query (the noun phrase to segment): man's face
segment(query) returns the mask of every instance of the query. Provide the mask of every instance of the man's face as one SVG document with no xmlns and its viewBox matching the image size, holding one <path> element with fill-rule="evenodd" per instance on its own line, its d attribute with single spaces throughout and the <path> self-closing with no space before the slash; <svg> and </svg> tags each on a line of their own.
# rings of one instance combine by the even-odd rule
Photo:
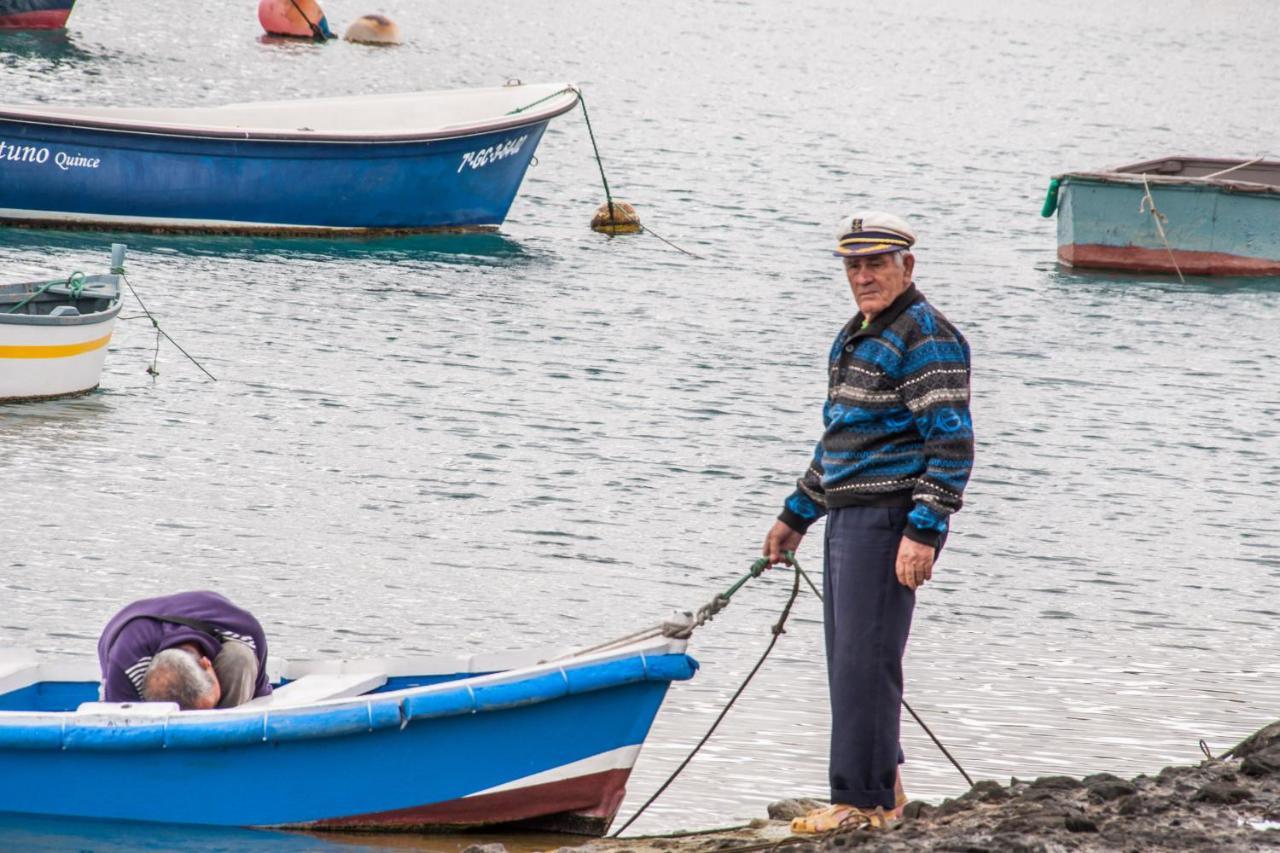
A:
<svg viewBox="0 0 1280 853">
<path fill-rule="evenodd" d="M 899 252 L 859 257 L 847 257 L 843 259 L 847 277 L 857 305 L 865 318 L 870 319 L 884 310 L 910 286 L 914 260 L 912 254 Z M 902 259 L 902 266 L 895 259 L 895 255 Z"/>
</svg>

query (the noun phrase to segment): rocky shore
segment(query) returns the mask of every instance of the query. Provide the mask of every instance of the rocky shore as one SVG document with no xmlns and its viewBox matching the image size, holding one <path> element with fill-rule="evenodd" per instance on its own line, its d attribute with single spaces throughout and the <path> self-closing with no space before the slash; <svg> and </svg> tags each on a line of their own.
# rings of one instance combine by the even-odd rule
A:
<svg viewBox="0 0 1280 853">
<path fill-rule="evenodd" d="M 1154 775 L 1123 779 L 1106 773 L 1084 777 L 1050 776 L 1032 780 L 1014 780 L 1008 785 L 982 780 L 964 795 L 935 806 L 921 802 L 908 803 L 904 819 L 889 831 L 846 831 L 802 839 L 789 836 L 787 819 L 813 805 L 806 801 L 782 801 L 769 806 L 770 817 L 737 829 L 682 836 L 599 840 L 580 846 L 560 848 L 556 853 L 706 853 L 774 849 L 787 853 L 856 849 L 872 851 L 1108 851 L 1247 851 L 1280 849 L 1280 721 L 1257 732 L 1220 759 L 1209 759 L 1195 766 L 1169 766 Z"/>
</svg>

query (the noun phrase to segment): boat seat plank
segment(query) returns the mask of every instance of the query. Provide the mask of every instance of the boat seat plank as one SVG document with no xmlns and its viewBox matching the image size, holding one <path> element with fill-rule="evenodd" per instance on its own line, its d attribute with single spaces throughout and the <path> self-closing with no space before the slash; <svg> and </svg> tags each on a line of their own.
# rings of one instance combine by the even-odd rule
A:
<svg viewBox="0 0 1280 853">
<path fill-rule="evenodd" d="M 242 709 L 247 708 L 273 709 L 303 705 L 328 700 L 358 696 L 380 687 L 387 682 L 387 674 L 380 672 L 364 672 L 360 673 L 318 673 L 308 674 L 275 689 L 271 695 L 258 698 L 238 707 Z"/>
<path fill-rule="evenodd" d="M 27 661 L 0 662 L 0 695 L 7 694 L 31 686 L 39 681 L 39 665 Z"/>
</svg>

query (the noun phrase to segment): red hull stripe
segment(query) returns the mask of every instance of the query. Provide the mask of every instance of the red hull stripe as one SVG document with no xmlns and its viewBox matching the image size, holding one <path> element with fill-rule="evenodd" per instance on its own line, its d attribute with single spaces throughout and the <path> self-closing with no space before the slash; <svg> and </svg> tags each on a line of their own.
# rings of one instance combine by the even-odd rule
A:
<svg viewBox="0 0 1280 853">
<path fill-rule="evenodd" d="M 57 9 L 8 14 L 0 14 L 0 29 L 59 29 L 64 27 L 71 11 L 70 5 L 65 9 Z"/>
<path fill-rule="evenodd" d="M 567 812 L 600 820 L 606 826 L 621 806 L 630 769 L 614 769 L 573 778 L 410 808 L 322 820 L 307 824 L 307 828 L 342 829 L 397 829 L 401 830 L 506 823 Z"/>
<path fill-rule="evenodd" d="M 1099 244 L 1070 244 L 1059 246 L 1058 255 L 1062 261 L 1075 267 L 1176 273 L 1167 250 L 1128 246 L 1111 246 Z M 1280 260 L 1244 257 L 1222 253 L 1178 250 L 1171 252 L 1181 273 L 1195 275 L 1250 276 L 1280 276 Z"/>
</svg>

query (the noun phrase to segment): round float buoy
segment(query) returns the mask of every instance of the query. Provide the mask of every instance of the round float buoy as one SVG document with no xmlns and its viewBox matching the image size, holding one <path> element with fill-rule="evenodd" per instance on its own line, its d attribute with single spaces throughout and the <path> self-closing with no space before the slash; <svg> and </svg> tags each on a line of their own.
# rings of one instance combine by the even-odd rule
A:
<svg viewBox="0 0 1280 853">
<path fill-rule="evenodd" d="M 315 0 L 260 0 L 258 11 L 259 21 L 265 31 L 271 35 L 311 38 L 320 40 L 332 37 L 324 12 Z"/>
<path fill-rule="evenodd" d="M 623 201 L 613 200 L 612 205 L 612 216 L 610 212 L 610 203 L 606 202 L 597 209 L 591 221 L 591 230 L 612 235 L 639 233 L 642 229 L 638 214 L 633 205 Z"/>
<path fill-rule="evenodd" d="M 350 42 L 375 45 L 393 45 L 401 43 L 401 38 L 399 28 L 392 20 L 381 14 L 369 14 L 361 17 L 348 26 L 344 34 L 344 39 Z"/>
</svg>

